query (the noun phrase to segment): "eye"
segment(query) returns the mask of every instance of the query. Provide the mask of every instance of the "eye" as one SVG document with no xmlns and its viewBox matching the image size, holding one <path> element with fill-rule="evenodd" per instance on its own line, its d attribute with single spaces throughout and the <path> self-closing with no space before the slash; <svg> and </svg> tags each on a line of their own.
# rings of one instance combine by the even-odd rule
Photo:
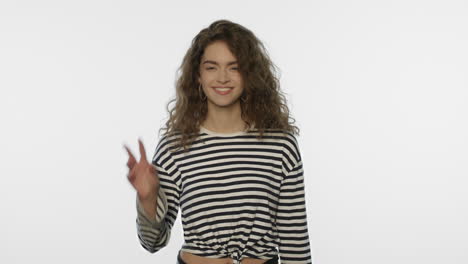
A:
<svg viewBox="0 0 468 264">
<path fill-rule="evenodd" d="M 238 69 L 239 68 L 235 67 L 231 69 L 238 70 Z"/>
<path fill-rule="evenodd" d="M 207 68 L 205 69 L 207 70 L 214 69 L 214 67 L 209 67 Z"/>
</svg>

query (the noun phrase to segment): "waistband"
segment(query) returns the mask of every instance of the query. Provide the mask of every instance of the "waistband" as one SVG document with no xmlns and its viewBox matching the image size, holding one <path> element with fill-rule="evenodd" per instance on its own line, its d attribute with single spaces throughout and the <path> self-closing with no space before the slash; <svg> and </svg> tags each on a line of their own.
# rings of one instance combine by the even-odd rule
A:
<svg viewBox="0 0 468 264">
<path fill-rule="evenodd" d="M 279 260 L 278 256 L 276 256 L 271 259 L 270 259 L 263 263 L 264 264 L 278 264 L 278 260 Z M 184 262 L 180 255 L 181 254 L 181 250 L 178 251 L 177 260 L 177 264 L 188 264 Z M 237 262 L 235 259 L 233 264 L 236 264 Z M 238 263 L 240 264 L 240 260 Z"/>
</svg>

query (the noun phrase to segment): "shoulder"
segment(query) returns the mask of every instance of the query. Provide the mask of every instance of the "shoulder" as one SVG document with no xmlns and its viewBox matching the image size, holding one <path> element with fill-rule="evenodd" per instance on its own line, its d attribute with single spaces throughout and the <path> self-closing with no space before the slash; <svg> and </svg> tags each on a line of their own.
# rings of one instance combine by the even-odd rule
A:
<svg viewBox="0 0 468 264">
<path fill-rule="evenodd" d="M 263 134 L 263 138 L 267 138 L 267 139 L 275 141 L 276 143 L 281 145 L 286 151 L 290 152 L 294 155 L 300 156 L 299 145 L 297 137 L 292 133 L 287 131 L 275 129 L 266 129 Z M 253 131 L 252 134 L 256 136 L 260 135 L 260 131 Z"/>
<path fill-rule="evenodd" d="M 168 159 L 172 159 L 172 154 L 174 147 L 174 142 L 175 144 L 178 140 L 180 136 L 179 134 L 171 135 L 165 135 L 167 134 L 163 135 L 158 138 L 158 142 L 156 146 L 152 160 L 153 164 L 162 164 L 166 163 Z"/>
<path fill-rule="evenodd" d="M 274 141 L 276 145 L 280 147 L 282 156 L 283 162 L 286 167 L 291 168 L 296 166 L 302 161 L 300 150 L 298 138 L 291 132 L 282 130 L 274 129 L 267 129 L 263 135 L 270 141 Z M 253 134 L 257 135 L 260 133 L 256 132 Z"/>
<path fill-rule="evenodd" d="M 302 162 L 301 151 L 300 152 L 299 142 L 297 138 L 294 134 L 287 132 L 285 133 L 284 134 L 284 138 L 282 142 L 283 144 L 283 162 L 288 168 L 292 168 L 297 166 L 298 165 Z"/>
</svg>

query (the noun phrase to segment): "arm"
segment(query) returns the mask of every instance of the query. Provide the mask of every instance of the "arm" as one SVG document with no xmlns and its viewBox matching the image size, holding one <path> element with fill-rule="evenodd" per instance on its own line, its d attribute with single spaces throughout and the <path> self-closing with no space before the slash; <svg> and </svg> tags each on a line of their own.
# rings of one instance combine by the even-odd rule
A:
<svg viewBox="0 0 468 264">
<path fill-rule="evenodd" d="M 281 183 L 276 225 L 280 242 L 279 245 L 279 253 L 282 264 L 308 264 L 312 263 L 307 223 L 303 170 L 302 161 L 301 160 L 289 171 L 285 170 L 283 179 Z"/>
<path fill-rule="evenodd" d="M 168 244 L 173 224 L 177 216 L 179 208 L 179 194 L 178 189 L 173 180 L 174 173 L 172 170 L 170 173 L 164 168 L 153 162 L 156 167 L 160 181 L 160 186 L 156 198 L 148 201 L 140 201 L 137 194 L 136 200 L 137 214 L 136 222 L 137 232 L 140 243 L 145 249 L 151 253 L 155 253 Z"/>
</svg>

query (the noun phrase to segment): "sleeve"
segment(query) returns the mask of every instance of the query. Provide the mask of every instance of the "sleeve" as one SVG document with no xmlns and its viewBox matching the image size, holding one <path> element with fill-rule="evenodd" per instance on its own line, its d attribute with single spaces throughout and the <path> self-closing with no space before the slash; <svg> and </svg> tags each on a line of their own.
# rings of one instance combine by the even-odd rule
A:
<svg viewBox="0 0 468 264">
<path fill-rule="evenodd" d="M 171 231 L 179 210 L 179 188 L 177 187 L 175 179 L 179 174 L 178 170 L 172 166 L 172 169 L 168 169 L 155 160 L 153 159 L 152 165 L 156 167 L 160 181 L 160 187 L 158 192 L 157 203 L 156 217 L 153 219 L 148 218 L 139 200 L 137 194 L 136 201 L 137 214 L 136 221 L 137 233 L 140 243 L 144 249 L 151 253 L 155 253 L 168 244 L 171 235 Z M 163 164 L 171 163 L 173 166 L 171 159 Z"/>
<path fill-rule="evenodd" d="M 279 253 L 282 264 L 312 264 L 312 259 L 309 239 L 305 197 L 304 174 L 302 163 L 299 152 L 297 152 L 298 159 L 291 169 L 283 168 L 283 179 L 281 183 L 279 201 L 277 214 L 276 225 L 278 231 L 279 243 Z"/>
</svg>

